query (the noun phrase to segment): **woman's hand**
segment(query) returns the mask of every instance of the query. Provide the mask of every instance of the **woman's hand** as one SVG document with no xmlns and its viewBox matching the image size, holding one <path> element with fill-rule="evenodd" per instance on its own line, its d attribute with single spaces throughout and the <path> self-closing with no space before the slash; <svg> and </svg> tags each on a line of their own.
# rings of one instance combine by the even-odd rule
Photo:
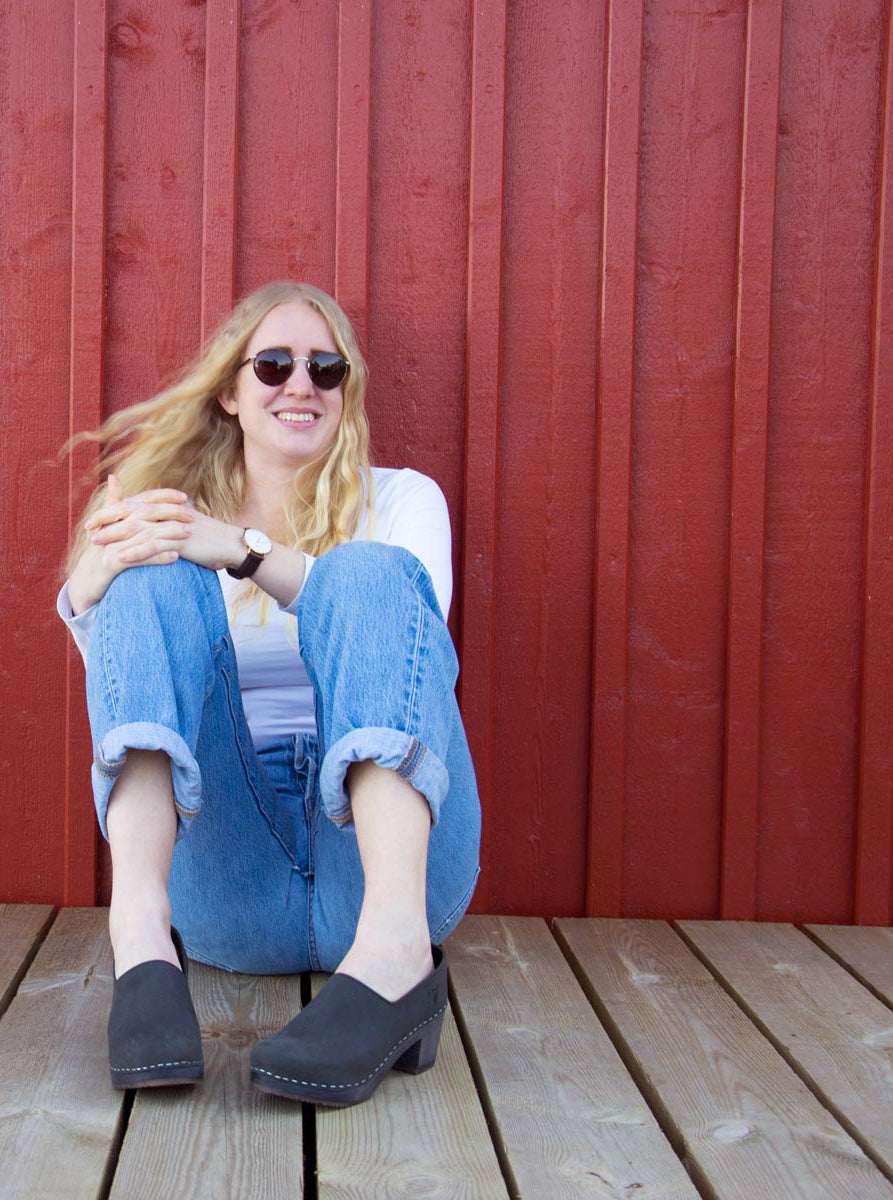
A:
<svg viewBox="0 0 893 1200">
<path fill-rule="evenodd" d="M 107 495 L 105 504 L 95 512 L 84 525 L 91 533 L 91 546 L 95 547 L 101 567 L 113 577 L 128 566 L 171 562 L 176 560 L 198 514 L 187 506 L 185 493 L 170 489 L 150 490 L 125 499 L 118 477 L 110 473 L 107 482 Z"/>
<path fill-rule="evenodd" d="M 96 512 L 85 527 L 94 531 L 91 537 L 92 544 L 102 548 L 104 566 L 117 572 L 129 566 L 171 562 L 180 557 L 215 570 L 241 562 L 245 552 L 240 548 L 241 530 L 187 507 L 186 494 L 169 489 L 157 489 L 124 500 L 117 477 L 109 476 L 109 502 Z"/>
</svg>

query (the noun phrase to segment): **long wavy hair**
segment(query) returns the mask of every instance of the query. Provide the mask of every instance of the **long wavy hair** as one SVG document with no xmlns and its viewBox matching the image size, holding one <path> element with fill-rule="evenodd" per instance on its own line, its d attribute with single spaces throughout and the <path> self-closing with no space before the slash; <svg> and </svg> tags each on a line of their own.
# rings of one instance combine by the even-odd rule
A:
<svg viewBox="0 0 893 1200">
<path fill-rule="evenodd" d="M 280 543 L 317 556 L 354 536 L 363 510 L 363 478 L 366 482 L 366 507 L 371 523 L 375 509 L 369 455 L 369 430 L 364 404 L 368 373 L 353 326 L 334 298 L 305 282 L 279 281 L 264 286 L 242 299 L 172 384 L 151 399 L 129 407 L 108 418 L 98 430 L 78 433 L 59 450 L 60 457 L 84 439 L 99 443 L 102 451 L 91 472 L 97 481 L 74 531 L 59 581 L 69 578 L 90 539 L 82 524 L 106 500 L 105 476 L 112 471 L 119 476 L 125 497 L 151 488 L 174 488 L 185 492 L 200 512 L 233 524 L 245 498 L 246 482 L 242 431 L 237 417 L 226 413 L 217 397 L 232 384 L 250 338 L 263 318 L 278 304 L 301 299 L 325 318 L 338 350 L 351 364 L 343 389 L 343 411 L 334 443 L 318 458 L 296 470 L 292 489 L 284 503 L 280 528 L 267 530 Z M 261 625 L 266 623 L 271 598 L 248 579 L 239 590 L 234 611 L 259 598 Z"/>
</svg>

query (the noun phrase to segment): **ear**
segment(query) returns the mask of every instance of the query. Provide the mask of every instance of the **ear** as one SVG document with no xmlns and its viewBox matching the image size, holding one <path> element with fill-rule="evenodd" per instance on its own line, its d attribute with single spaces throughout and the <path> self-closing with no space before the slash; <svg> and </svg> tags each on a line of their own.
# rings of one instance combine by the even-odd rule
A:
<svg viewBox="0 0 893 1200">
<path fill-rule="evenodd" d="M 232 387 L 228 386 L 218 394 L 218 401 L 227 413 L 234 416 L 238 414 L 238 402 L 236 398 Z"/>
</svg>

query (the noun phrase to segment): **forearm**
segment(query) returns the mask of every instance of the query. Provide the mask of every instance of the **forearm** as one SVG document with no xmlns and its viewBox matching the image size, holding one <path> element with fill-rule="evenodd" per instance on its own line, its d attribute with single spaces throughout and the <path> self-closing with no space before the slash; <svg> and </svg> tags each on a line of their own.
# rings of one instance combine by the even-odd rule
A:
<svg viewBox="0 0 893 1200">
<path fill-rule="evenodd" d="M 68 583 L 68 593 L 73 615 L 78 616 L 101 600 L 115 576 L 101 563 L 99 555 L 94 547 L 88 546 L 82 554 Z"/>
</svg>

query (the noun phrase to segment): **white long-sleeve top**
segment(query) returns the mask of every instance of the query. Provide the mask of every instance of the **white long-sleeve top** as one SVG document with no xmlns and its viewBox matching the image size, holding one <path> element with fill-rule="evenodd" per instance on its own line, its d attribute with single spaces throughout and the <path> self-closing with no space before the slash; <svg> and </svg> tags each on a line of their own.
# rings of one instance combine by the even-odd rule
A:
<svg viewBox="0 0 893 1200">
<path fill-rule="evenodd" d="M 270 598 L 267 624 L 259 625 L 259 599 L 233 613 L 233 599 L 244 586 L 223 570 L 219 572 L 237 660 L 243 706 L 255 746 L 267 745 L 296 732 L 316 732 L 312 686 L 300 656 L 297 632 L 297 603 L 316 558 L 305 553 L 305 574 L 301 590 L 286 607 Z M 370 537 L 365 507 L 353 540 L 372 540 L 404 547 L 419 558 L 429 572 L 445 620 L 448 615 L 452 590 L 451 537 L 449 514 L 444 495 L 435 480 L 414 470 L 372 467 L 374 522 Z M 73 615 L 66 581 L 57 598 L 57 612 L 68 627 L 85 662 L 99 604 Z"/>
</svg>

